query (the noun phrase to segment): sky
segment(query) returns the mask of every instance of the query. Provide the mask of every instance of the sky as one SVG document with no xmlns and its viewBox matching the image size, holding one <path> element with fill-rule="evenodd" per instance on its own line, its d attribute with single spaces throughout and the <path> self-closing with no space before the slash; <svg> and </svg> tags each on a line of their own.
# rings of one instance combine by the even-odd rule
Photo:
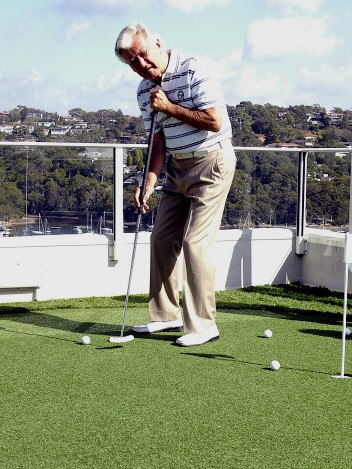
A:
<svg viewBox="0 0 352 469">
<path fill-rule="evenodd" d="M 10 0 L 0 0 L 2 4 L 0 23 L 0 111 L 6 111 L 21 105 L 66 115 L 68 110 L 78 107 L 88 111 L 104 109 L 119 109 L 125 114 L 140 116 L 136 100 L 136 91 L 140 78 L 114 56 L 114 48 L 117 36 L 125 26 L 136 21 L 141 21 L 160 34 L 167 47 L 198 55 L 210 63 L 216 76 L 221 80 L 226 103 L 234 107 L 242 101 L 250 101 L 255 104 L 269 103 L 280 106 L 320 104 L 329 111 L 336 106 L 346 110 L 352 108 L 352 0 Z"/>
</svg>

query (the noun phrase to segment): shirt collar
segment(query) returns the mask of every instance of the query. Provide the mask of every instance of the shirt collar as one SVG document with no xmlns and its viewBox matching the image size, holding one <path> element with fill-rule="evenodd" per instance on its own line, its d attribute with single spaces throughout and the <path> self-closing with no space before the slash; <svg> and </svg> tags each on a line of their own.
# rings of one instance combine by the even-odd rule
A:
<svg viewBox="0 0 352 469">
<path fill-rule="evenodd" d="M 177 60 L 178 54 L 174 49 L 170 49 L 168 52 L 170 53 L 169 60 L 167 68 L 164 73 L 162 78 L 164 78 L 165 75 L 175 73 L 177 65 Z"/>
</svg>

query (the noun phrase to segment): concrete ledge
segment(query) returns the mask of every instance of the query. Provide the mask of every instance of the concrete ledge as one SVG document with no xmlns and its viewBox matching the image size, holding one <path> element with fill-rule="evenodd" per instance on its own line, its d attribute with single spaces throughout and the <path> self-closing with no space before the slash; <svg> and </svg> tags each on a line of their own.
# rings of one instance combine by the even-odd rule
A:
<svg viewBox="0 0 352 469">
<path fill-rule="evenodd" d="M 6 286 L 0 285 L 0 294 L 16 294 L 31 293 L 32 295 L 32 300 L 35 301 L 37 300 L 37 290 L 41 287 L 37 286 L 21 286 L 23 285 L 9 286 L 11 285 Z"/>
<path fill-rule="evenodd" d="M 105 245 L 108 239 L 108 235 L 100 234 L 85 233 L 81 234 L 53 235 L 39 235 L 11 237 L 0 237 L 0 249 L 5 248 L 15 248 L 20 247 L 35 248 L 39 247 L 41 248 L 57 246 L 68 246 Z"/>
<path fill-rule="evenodd" d="M 306 228 L 306 236 L 308 243 L 320 244 L 324 244 L 326 245 L 339 247 L 344 248 L 345 233 L 341 232 L 336 232 L 329 230 L 323 230 L 312 228 Z"/>
<path fill-rule="evenodd" d="M 306 236 L 308 243 L 308 254 L 302 257 L 301 262 L 300 283 L 311 286 L 319 286 L 327 288 L 332 291 L 343 291 L 344 283 L 344 265 L 343 261 L 344 251 L 344 243 L 345 233 L 334 232 L 329 230 L 324 230 L 309 228 L 306 231 Z M 349 278 L 349 290 L 351 293 L 352 285 L 352 279 L 350 273 Z"/>
<path fill-rule="evenodd" d="M 126 295 L 127 286 L 135 234 L 130 232 L 118 235 L 117 246 L 118 261 L 111 261 L 109 257 L 109 243 L 112 235 L 82 234 L 0 238 L 1 267 L 0 272 L 0 285 L 14 287 L 14 290 L 1 292 L 1 302 L 19 301 L 20 293 L 26 293 L 21 300 L 26 301 L 31 291 L 21 292 L 19 288 L 41 286 L 35 290 L 38 300 L 102 296 Z M 216 290 L 237 289 L 245 286 L 297 282 L 313 286 L 323 286 L 332 290 L 343 291 L 343 259 L 344 233 L 338 233 L 327 230 L 307 229 L 308 255 L 298 257 L 295 253 L 295 230 L 291 228 L 255 228 L 247 229 L 220 230 L 212 257 L 215 268 Z M 133 277 L 131 287 L 131 294 L 148 292 L 150 263 L 149 245 L 151 233 L 143 231 L 139 233 Z M 180 257 L 179 280 L 180 290 L 182 285 L 182 253 Z"/>
</svg>

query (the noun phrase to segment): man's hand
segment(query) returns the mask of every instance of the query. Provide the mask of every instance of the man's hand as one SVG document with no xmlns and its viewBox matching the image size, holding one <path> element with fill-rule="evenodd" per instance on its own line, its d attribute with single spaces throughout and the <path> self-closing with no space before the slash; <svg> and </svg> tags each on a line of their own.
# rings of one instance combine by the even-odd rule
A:
<svg viewBox="0 0 352 469">
<path fill-rule="evenodd" d="M 169 107 L 170 103 L 165 93 L 160 89 L 155 89 L 151 91 L 150 98 L 150 104 L 152 108 L 156 111 L 158 111 L 166 113 Z"/>
<path fill-rule="evenodd" d="M 141 213 L 145 213 L 149 208 L 147 202 L 149 198 L 153 192 L 159 176 L 163 167 L 164 159 L 166 151 L 165 144 L 165 140 L 163 132 L 159 130 L 154 136 L 153 144 L 152 155 L 146 181 L 146 189 L 143 200 L 143 204 L 141 209 Z M 136 213 L 138 213 L 140 209 L 140 202 L 139 200 L 141 187 L 136 187 L 134 191 L 134 204 L 136 209 Z"/>
<path fill-rule="evenodd" d="M 151 186 L 152 185 L 147 185 L 146 191 L 144 195 L 142 208 L 141 209 L 141 213 L 145 214 L 148 209 L 149 211 L 149 205 L 146 203 L 153 192 L 154 184 Z M 140 209 L 140 199 L 139 201 L 140 196 L 140 192 L 141 188 L 140 187 L 136 187 L 134 191 L 134 204 L 136 209 L 136 213 L 138 213 Z"/>
<path fill-rule="evenodd" d="M 159 111 L 180 121 L 198 129 L 211 131 L 214 132 L 218 132 L 221 128 L 222 120 L 219 108 L 215 107 L 203 109 L 195 109 L 197 108 L 190 109 L 174 103 L 169 100 L 164 92 L 160 89 L 155 89 L 150 92 L 150 103 L 152 110 Z"/>
</svg>

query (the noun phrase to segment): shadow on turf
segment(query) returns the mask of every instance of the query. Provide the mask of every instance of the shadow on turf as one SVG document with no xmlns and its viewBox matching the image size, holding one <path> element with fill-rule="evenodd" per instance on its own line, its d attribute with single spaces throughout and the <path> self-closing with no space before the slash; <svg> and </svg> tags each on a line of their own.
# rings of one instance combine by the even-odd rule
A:
<svg viewBox="0 0 352 469">
<path fill-rule="evenodd" d="M 178 337 L 183 334 L 181 333 L 173 333 L 171 334 L 166 332 L 162 332 L 147 334 L 139 334 L 133 331 L 130 332 L 136 337 L 134 338 L 149 340 L 158 340 L 171 342 L 175 341 L 177 337 Z"/>
<path fill-rule="evenodd" d="M 52 329 L 90 335 L 99 335 L 114 336 L 120 334 L 120 327 L 112 324 L 97 323 L 89 322 L 81 322 L 43 313 L 32 312 L 31 310 L 24 307 L 0 306 L 0 320 L 10 321 L 22 324 L 27 324 Z M 173 335 L 165 333 L 163 334 L 136 334 L 126 325 L 125 335 L 133 333 L 136 337 L 151 340 L 162 340 L 172 342 L 176 339 L 177 334 Z M 101 350 L 110 350 L 122 347 L 120 345 L 112 345 L 105 347 L 97 347 Z M 34 335 L 52 337 L 34 333 L 20 332 Z M 81 344 L 78 342 L 67 339 L 60 339 L 65 340 Z M 8 329 L 6 329 L 12 332 L 18 332 Z"/>
<path fill-rule="evenodd" d="M 219 312 L 227 314 L 237 314 L 254 315 L 264 317 L 268 317 L 310 322 L 317 322 L 322 324 L 341 325 L 342 319 L 340 315 L 336 313 L 329 313 L 322 311 L 305 311 L 304 309 L 292 308 L 286 306 L 269 304 L 258 304 L 238 302 L 231 301 L 227 303 L 220 301 L 217 304 Z"/>
<path fill-rule="evenodd" d="M 271 285 L 257 286 L 252 286 L 243 288 L 242 291 L 263 294 L 270 296 L 316 302 L 318 297 L 320 302 L 332 305 L 342 305 L 343 296 L 343 292 L 333 292 L 324 287 L 311 287 L 302 285 L 298 283 L 294 283 L 290 284 Z M 350 294 L 348 299 L 351 299 Z"/>
<path fill-rule="evenodd" d="M 214 359 L 230 361 L 235 361 L 233 362 L 249 365 L 258 366 L 262 368 L 262 370 L 273 372 L 272 368 L 265 366 L 261 363 L 251 362 L 237 359 L 234 357 L 229 355 L 221 354 L 198 353 L 192 352 L 182 352 L 183 355 L 187 355 L 197 357 L 199 358 Z M 285 366 L 281 366 L 281 369 L 285 370 L 289 370 L 303 372 L 316 374 L 331 375 L 331 373 L 314 370 L 297 368 L 289 367 Z"/>
<path fill-rule="evenodd" d="M 14 334 L 27 335 L 32 336 L 49 338 L 51 339 L 63 341 L 74 343 L 76 343 L 80 345 L 84 345 L 74 340 L 48 335 L 37 333 L 25 331 L 18 331 L 2 327 L 0 327 L 0 329 Z"/>
<path fill-rule="evenodd" d="M 57 340 L 64 341 L 76 344 L 80 346 L 86 346 L 82 342 L 75 340 L 65 338 L 61 337 L 57 337 L 50 335 L 42 334 L 35 332 L 22 331 L 18 331 L 11 329 L 5 328 L 0 326 L 0 330 L 4 330 L 8 332 L 16 334 L 33 336 L 38 337 L 42 337 Z M 96 350 L 110 350 L 122 348 L 122 345 L 116 344 L 115 345 L 103 347 L 95 347 Z"/>
<path fill-rule="evenodd" d="M 339 292 L 334 292 L 322 287 L 308 287 L 298 284 L 292 284 L 288 285 L 270 285 L 245 287 L 240 291 L 268 296 L 267 303 L 262 296 L 259 303 L 255 305 L 255 300 L 244 304 L 243 300 L 237 302 L 233 299 L 225 300 L 221 298 L 217 299 L 217 306 L 219 311 L 230 314 L 240 314 L 264 316 L 271 317 L 335 325 L 341 325 L 341 316 L 337 313 L 326 312 L 326 311 L 305 310 L 302 302 L 302 308 L 294 308 L 283 304 L 279 305 L 270 301 L 270 297 L 275 298 L 289 299 L 307 302 L 321 303 L 332 306 L 341 306 L 342 313 L 343 301 L 343 293 Z"/>
<path fill-rule="evenodd" d="M 27 324 L 47 328 L 71 332 L 90 334 L 111 335 L 116 335 L 119 331 L 116 325 L 110 324 L 87 322 L 82 322 L 42 313 L 31 312 L 29 309 L 22 307 L 13 307 L 8 306 L 4 307 L 0 307 L 0 321 L 3 320 L 10 321 L 22 324 Z"/>
<path fill-rule="evenodd" d="M 316 335 L 324 337 L 328 337 L 342 340 L 342 331 L 329 330 L 309 329 L 300 329 L 299 332 L 312 335 Z M 346 337 L 346 341 L 351 340 L 350 337 Z"/>
</svg>

